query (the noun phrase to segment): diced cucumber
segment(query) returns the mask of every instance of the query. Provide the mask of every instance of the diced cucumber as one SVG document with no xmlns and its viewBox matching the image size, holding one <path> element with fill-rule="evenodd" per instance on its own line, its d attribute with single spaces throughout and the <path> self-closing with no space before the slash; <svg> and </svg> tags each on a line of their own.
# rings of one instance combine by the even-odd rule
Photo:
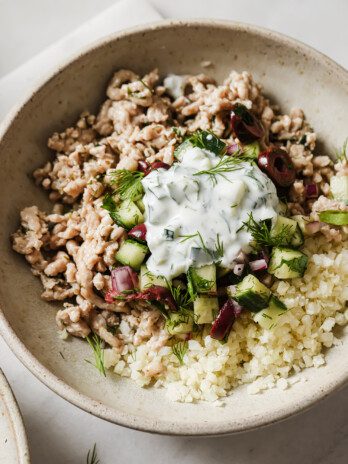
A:
<svg viewBox="0 0 348 464">
<path fill-rule="evenodd" d="M 286 305 L 273 295 L 272 295 L 269 302 L 269 307 L 262 310 L 254 314 L 253 317 L 254 321 L 258 323 L 262 328 L 269 330 L 273 329 L 278 323 L 279 319 L 287 310 Z"/>
<path fill-rule="evenodd" d="M 130 239 L 126 239 L 121 245 L 115 256 L 117 261 L 122 264 L 131 266 L 134 270 L 139 270 L 141 265 L 144 261 L 145 257 L 149 250 L 146 245 L 135 241 Z"/>
<path fill-rule="evenodd" d="M 165 327 L 168 333 L 171 335 L 183 334 L 191 332 L 193 329 L 193 316 L 190 312 L 184 313 L 176 312 L 178 313 L 171 313 L 169 318 L 166 321 Z"/>
<path fill-rule="evenodd" d="M 268 302 L 271 295 L 271 291 L 254 276 L 250 274 L 243 279 L 236 287 L 234 295 L 229 295 L 238 302 L 242 306 L 254 312 L 258 311 L 268 306 Z"/>
<path fill-rule="evenodd" d="M 194 319 L 197 324 L 205 324 L 213 322 L 219 310 L 218 298 L 200 295 L 194 300 Z"/>
<path fill-rule="evenodd" d="M 255 142 L 248 144 L 243 147 L 243 154 L 251 158 L 256 159 L 257 159 L 260 153 L 260 146 L 258 142 L 256 140 Z"/>
<path fill-rule="evenodd" d="M 330 182 L 330 187 L 333 198 L 337 200 L 342 201 L 348 204 L 348 175 L 344 175 L 346 176 L 335 176 L 331 177 Z"/>
<path fill-rule="evenodd" d="M 168 287 L 167 282 L 165 278 L 161 276 L 156 276 L 150 272 L 147 268 L 145 264 L 144 263 L 141 267 L 140 272 L 140 290 L 143 291 L 153 286 L 157 286 Z"/>
<path fill-rule="evenodd" d="M 192 293 L 210 293 L 216 292 L 217 288 L 216 283 L 216 268 L 215 264 L 209 264 L 198 268 L 194 267 L 190 267 L 187 274 L 188 280 L 189 285 L 192 290 Z"/>
<path fill-rule="evenodd" d="M 145 207 L 144 203 L 142 199 L 139 200 L 138 201 L 137 199 L 136 204 L 141 212 L 144 213 L 145 211 Z"/>
<path fill-rule="evenodd" d="M 291 245 L 295 247 L 301 246 L 304 242 L 303 234 L 299 225 L 296 220 L 281 216 L 278 216 L 271 230 L 271 236 L 276 237 L 282 234 L 284 235 L 282 243 L 279 245 Z"/>
<path fill-rule="evenodd" d="M 272 251 L 268 271 L 269 273 L 274 275 L 279 279 L 288 279 L 293 278 L 302 277 L 307 267 L 308 261 L 308 257 L 303 253 L 297 250 L 281 247 L 275 247 Z"/>
<path fill-rule="evenodd" d="M 144 222 L 144 218 L 142 213 L 138 207 L 133 201 L 125 200 L 120 203 L 115 213 L 117 217 L 124 226 L 128 229 L 130 229 L 136 225 Z"/>
</svg>

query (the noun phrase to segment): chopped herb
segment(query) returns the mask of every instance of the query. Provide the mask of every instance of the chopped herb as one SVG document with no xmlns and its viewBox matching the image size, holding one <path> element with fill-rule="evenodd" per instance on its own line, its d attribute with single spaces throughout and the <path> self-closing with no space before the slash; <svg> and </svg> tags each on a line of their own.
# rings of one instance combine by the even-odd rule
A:
<svg viewBox="0 0 348 464">
<path fill-rule="evenodd" d="M 103 347 L 104 342 L 102 340 L 97 334 L 93 334 L 93 337 L 87 336 L 86 339 L 93 351 L 95 360 L 94 365 L 91 361 L 87 360 L 84 360 L 87 362 L 91 364 L 98 369 L 99 372 L 104 376 L 106 376 L 106 373 L 104 361 L 104 349 L 103 351 L 104 345 Z"/>
<path fill-rule="evenodd" d="M 96 449 L 96 445 L 95 443 L 92 449 L 88 451 L 87 458 L 87 464 L 99 464 L 100 462 L 99 458 L 98 458 Z"/>
<path fill-rule="evenodd" d="M 62 352 L 60 350 L 59 352 L 60 356 L 65 360 L 65 358 Z"/>
<path fill-rule="evenodd" d="M 222 258 L 224 253 L 224 247 L 223 242 L 220 241 L 220 237 L 218 233 L 217 235 L 217 241 L 215 247 L 214 253 L 216 258 Z"/>
<path fill-rule="evenodd" d="M 226 173 L 242 169 L 238 165 L 245 160 L 239 157 L 230 156 L 230 157 L 226 156 L 221 158 L 217 165 L 207 170 L 197 171 L 199 172 L 194 173 L 194 176 L 204 175 L 208 175 L 210 180 L 214 186 L 217 184 L 217 176 L 219 175 L 223 177 L 228 181 L 230 180 L 225 176 Z"/>
<path fill-rule="evenodd" d="M 283 225 L 281 229 L 277 234 L 273 235 L 270 230 L 269 221 L 262 221 L 258 224 L 255 220 L 252 213 L 250 211 L 248 220 L 244 222 L 242 228 L 251 234 L 255 243 L 257 248 L 264 246 L 278 246 L 286 244 L 289 242 L 289 238 L 291 235 L 292 227 L 287 225 Z"/>
<path fill-rule="evenodd" d="M 174 154 L 175 157 L 178 157 L 183 150 L 190 146 L 208 150 L 218 156 L 220 156 L 224 154 L 226 150 L 226 144 L 216 136 L 213 132 L 209 131 L 199 130 L 187 136 L 186 136 L 182 144 L 178 146 Z"/>
<path fill-rule="evenodd" d="M 169 289 L 174 300 L 178 308 L 182 310 L 186 310 L 190 309 L 190 305 L 194 302 L 193 301 L 189 292 L 187 288 L 183 288 L 179 285 L 177 286 L 173 286 L 172 282 L 165 278 L 166 283 L 168 288 Z"/>
<path fill-rule="evenodd" d="M 112 184 L 116 185 L 116 190 L 119 195 L 121 200 L 125 200 L 136 201 L 142 198 L 144 192 L 143 187 L 141 181 L 144 176 L 145 175 L 141 172 L 136 171 L 132 172 L 125 169 L 116 170 L 111 173 L 112 179 Z"/>
<path fill-rule="evenodd" d="M 184 357 L 188 350 L 188 342 L 186 341 L 179 341 L 172 346 L 172 351 L 173 353 L 177 358 L 180 364 L 183 365 L 183 361 Z"/>
<path fill-rule="evenodd" d="M 102 208 L 106 209 L 109 213 L 110 216 L 113 220 L 115 222 L 120 226 L 127 229 L 125 225 L 122 221 L 117 211 L 117 206 L 112 194 L 108 193 L 103 198 Z"/>
</svg>

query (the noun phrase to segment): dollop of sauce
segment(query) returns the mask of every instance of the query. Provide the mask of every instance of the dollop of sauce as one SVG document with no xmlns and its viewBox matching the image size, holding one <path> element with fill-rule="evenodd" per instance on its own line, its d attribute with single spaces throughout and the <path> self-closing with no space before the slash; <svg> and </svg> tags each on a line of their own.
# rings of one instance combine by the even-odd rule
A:
<svg viewBox="0 0 348 464">
<path fill-rule="evenodd" d="M 256 165 L 245 162 L 238 164 L 238 169 L 211 176 L 197 172 L 213 169 L 222 159 L 207 150 L 189 146 L 181 155 L 181 162 L 175 164 L 168 170 L 161 169 L 153 171 L 142 180 L 145 193 L 144 198 L 146 226 L 147 230 L 147 243 L 151 253 L 147 263 L 148 270 L 156 275 L 161 275 L 171 279 L 187 271 L 190 266 L 198 267 L 215 262 L 223 267 L 233 269 L 234 261 L 240 251 L 249 252 L 252 238 L 249 232 L 242 228 L 243 222 L 247 221 L 251 211 L 256 222 L 275 218 L 279 209 L 279 202 L 275 186 L 272 182 Z"/>
</svg>

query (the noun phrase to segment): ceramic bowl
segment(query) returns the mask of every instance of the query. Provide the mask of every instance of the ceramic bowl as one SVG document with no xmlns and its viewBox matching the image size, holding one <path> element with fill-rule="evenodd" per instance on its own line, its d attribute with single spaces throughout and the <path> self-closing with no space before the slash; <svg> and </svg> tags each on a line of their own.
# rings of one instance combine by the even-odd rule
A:
<svg viewBox="0 0 348 464">
<path fill-rule="evenodd" d="M 17 228 L 19 211 L 26 206 L 35 204 L 42 208 L 50 208 L 45 193 L 34 185 L 30 173 L 52 156 L 46 146 L 46 140 L 53 131 L 60 131 L 74 123 L 80 112 L 87 109 L 95 112 L 104 98 L 105 86 L 116 68 L 130 68 L 142 74 L 157 66 L 163 75 L 172 72 L 180 74 L 207 72 L 220 81 L 233 69 L 251 71 L 257 80 L 263 84 L 265 93 L 286 111 L 293 106 L 301 106 L 319 135 L 321 149 L 331 149 L 342 142 L 347 135 L 348 105 L 348 73 L 322 54 L 294 40 L 270 31 L 238 23 L 207 21 L 173 22 L 167 21 L 130 30 L 109 37 L 93 45 L 61 67 L 32 92 L 29 99 L 3 123 L 0 150 L 1 167 L 0 182 L 3 192 L 0 198 L 2 225 L 0 233 L 0 305 L 0 330 L 10 347 L 35 376 L 57 393 L 75 405 L 95 415 L 121 425 L 157 433 L 195 435 L 223 434 L 256 428 L 287 417 L 308 407 L 343 384 L 348 377 L 348 340 L 342 335 L 344 343 L 330 350 L 327 357 L 327 365 L 319 369 L 307 370 L 301 375 L 308 380 L 295 385 L 287 391 L 271 390 L 260 395 L 248 396 L 245 387 L 236 389 L 226 400 L 226 406 L 218 409 L 210 404 L 187 404 L 173 403 L 166 399 L 164 391 L 150 388 L 142 389 L 130 380 L 121 379 L 109 374 L 106 380 L 83 360 L 91 354 L 87 345 L 77 338 L 67 343 L 58 338 L 55 319 L 56 306 L 40 300 L 41 287 L 38 279 L 34 278 L 23 258 L 11 250 L 9 236 Z M 202 61 L 211 61 L 212 67 L 202 69 Z"/>
<path fill-rule="evenodd" d="M 0 368 L 0 462 L 8 464 L 30 464 L 29 450 L 25 431 L 21 414 L 14 396 L 8 383 L 3 373 Z"/>
</svg>

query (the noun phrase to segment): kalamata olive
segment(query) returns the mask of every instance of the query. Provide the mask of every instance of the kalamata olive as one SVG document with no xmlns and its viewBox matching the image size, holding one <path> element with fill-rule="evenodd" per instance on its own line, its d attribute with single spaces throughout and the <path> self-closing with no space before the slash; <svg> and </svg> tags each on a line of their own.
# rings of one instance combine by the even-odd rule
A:
<svg viewBox="0 0 348 464">
<path fill-rule="evenodd" d="M 138 170 L 142 172 L 145 172 L 149 167 L 149 163 L 144 160 L 140 160 L 139 162 L 138 160 Z"/>
<path fill-rule="evenodd" d="M 139 224 L 132 228 L 128 233 L 128 237 L 130 237 L 136 240 L 142 241 L 145 242 L 146 240 L 146 235 L 147 231 L 146 226 L 145 224 Z"/>
<path fill-rule="evenodd" d="M 237 304 L 234 300 L 229 299 L 222 307 L 212 326 L 210 333 L 211 337 L 218 340 L 223 340 L 230 331 L 235 320 L 240 314 L 242 310 L 241 306 Z"/>
<path fill-rule="evenodd" d="M 259 168 L 267 174 L 277 186 L 284 187 L 288 187 L 292 185 L 296 178 L 296 174 L 294 166 L 289 156 L 285 150 L 278 148 L 271 148 L 259 154 L 258 159 L 258 164 Z"/>
<path fill-rule="evenodd" d="M 250 143 L 257 140 L 261 139 L 264 135 L 264 129 L 260 120 L 250 111 L 242 104 L 236 104 L 233 109 L 231 113 L 231 127 L 235 137 L 236 137 L 243 143 Z"/>
<path fill-rule="evenodd" d="M 167 170 L 171 167 L 169 164 L 159 161 L 155 161 L 148 167 L 144 173 L 145 177 L 146 176 L 151 172 L 154 170 L 156 170 L 162 168 Z"/>
</svg>

